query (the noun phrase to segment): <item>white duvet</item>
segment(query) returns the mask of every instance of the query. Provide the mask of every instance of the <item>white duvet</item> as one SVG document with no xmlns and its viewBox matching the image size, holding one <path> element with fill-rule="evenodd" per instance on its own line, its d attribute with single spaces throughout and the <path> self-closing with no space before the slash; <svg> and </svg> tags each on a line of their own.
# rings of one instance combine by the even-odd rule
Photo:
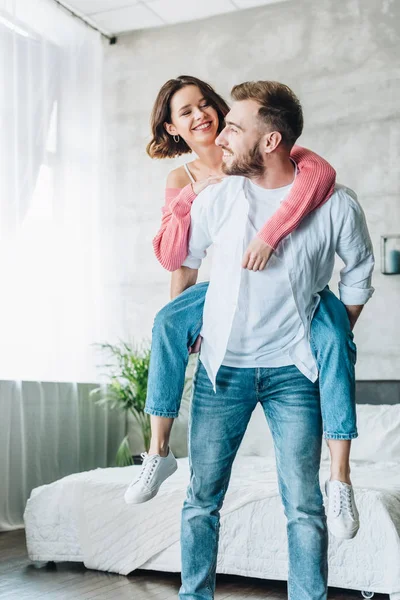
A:
<svg viewBox="0 0 400 600">
<path fill-rule="evenodd" d="M 179 470 L 164 484 L 158 496 L 143 505 L 126 505 L 122 497 L 126 487 L 139 471 L 140 467 L 101 469 L 69 476 L 54 483 L 33 490 L 24 514 L 29 556 L 34 561 L 82 561 L 89 568 L 126 574 L 138 568 L 168 571 L 180 571 L 180 551 L 179 544 L 180 514 L 188 479 L 188 459 L 179 459 Z M 238 457 L 235 462 L 231 483 L 222 512 L 218 572 L 270 579 L 287 579 L 287 557 L 285 519 L 278 492 L 274 460 L 264 457 Z M 352 474 L 362 527 L 354 540 L 341 542 L 331 537 L 329 556 L 330 569 L 329 584 L 333 586 L 393 594 L 400 592 L 400 476 L 399 463 L 371 463 L 353 462 Z M 321 484 L 327 476 L 328 464 L 322 463 Z"/>
</svg>

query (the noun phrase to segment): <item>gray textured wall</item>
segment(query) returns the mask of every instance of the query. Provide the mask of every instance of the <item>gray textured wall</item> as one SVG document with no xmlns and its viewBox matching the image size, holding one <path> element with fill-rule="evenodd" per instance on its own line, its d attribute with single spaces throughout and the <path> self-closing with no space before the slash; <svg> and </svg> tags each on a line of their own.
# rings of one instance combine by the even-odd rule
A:
<svg viewBox="0 0 400 600">
<path fill-rule="evenodd" d="M 183 74 L 192 74 L 211 82 L 226 99 L 233 84 L 250 79 L 275 79 L 286 83 L 294 89 L 303 103 L 305 115 L 305 132 L 299 142 L 325 156 L 337 168 L 338 180 L 356 191 L 365 210 L 376 252 L 377 264 L 374 281 L 376 293 L 366 308 L 355 332 L 359 348 L 358 377 L 362 379 L 399 379 L 400 345 L 400 276 L 386 277 L 380 274 L 379 240 L 382 233 L 400 233 L 400 114 L 399 110 L 400 70 L 400 3 L 392 0 L 292 0 L 277 4 L 182 25 L 134 33 L 119 38 L 118 44 L 106 47 L 105 88 L 105 105 L 107 117 L 107 139 L 110 165 L 115 171 L 108 190 L 114 205 L 108 216 L 110 226 L 108 243 L 113 243 L 116 259 L 109 282 L 109 307 L 115 316 L 114 331 L 119 337 L 141 339 L 150 336 L 154 314 L 168 299 L 169 275 L 159 265 L 152 252 L 151 240 L 159 225 L 165 180 L 168 171 L 182 161 L 152 161 L 145 155 L 145 146 L 149 138 L 149 114 L 158 89 L 168 78 Z M 207 265 L 201 277 L 207 278 Z"/>
</svg>

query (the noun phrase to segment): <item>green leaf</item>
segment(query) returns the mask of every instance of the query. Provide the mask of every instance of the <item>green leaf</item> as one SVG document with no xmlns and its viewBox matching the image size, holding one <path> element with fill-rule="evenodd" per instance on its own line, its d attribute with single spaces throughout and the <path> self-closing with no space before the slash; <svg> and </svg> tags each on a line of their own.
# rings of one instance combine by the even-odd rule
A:
<svg viewBox="0 0 400 600">
<path fill-rule="evenodd" d="M 126 412 L 130 411 L 134 415 L 140 426 L 146 450 L 148 449 L 150 434 L 150 418 L 144 411 L 146 402 L 150 357 L 150 350 L 148 346 L 134 347 L 125 342 L 121 342 L 116 345 L 105 343 L 97 345 L 101 350 L 111 356 L 112 361 L 101 367 L 107 370 L 108 382 L 106 386 L 96 388 L 91 395 L 99 405 L 107 405 L 111 408 L 118 408 Z"/>
<path fill-rule="evenodd" d="M 116 466 L 121 467 L 130 466 L 134 464 L 131 450 L 129 445 L 128 436 L 125 436 L 120 445 L 117 452 L 116 457 Z"/>
</svg>

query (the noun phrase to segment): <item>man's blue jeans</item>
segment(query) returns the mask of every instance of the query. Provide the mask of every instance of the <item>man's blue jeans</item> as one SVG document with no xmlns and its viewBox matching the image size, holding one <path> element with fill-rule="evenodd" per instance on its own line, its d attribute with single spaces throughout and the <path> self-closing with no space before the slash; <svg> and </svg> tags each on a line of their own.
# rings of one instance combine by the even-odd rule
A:
<svg viewBox="0 0 400 600">
<path fill-rule="evenodd" d="M 321 300 L 311 324 L 311 344 L 319 369 L 319 382 L 324 432 L 325 438 L 349 440 L 357 437 L 355 400 L 355 372 L 356 350 L 347 313 L 344 306 L 333 293 L 326 289 L 320 292 Z M 204 304 L 208 282 L 197 284 L 189 288 L 160 310 L 154 322 L 146 405 L 146 412 L 153 415 L 176 418 L 179 412 L 188 358 L 188 347 L 194 343 L 201 330 Z"/>
<path fill-rule="evenodd" d="M 274 441 L 279 487 L 287 519 L 289 561 L 288 600 L 327 600 L 327 536 L 326 521 L 319 481 L 319 472 L 322 437 L 322 425 L 318 383 L 312 383 L 293 366 L 277 368 L 251 368 L 243 369 L 221 366 L 217 378 L 217 393 L 215 394 L 202 363 L 198 361 L 189 424 L 189 456 L 191 473 L 190 482 L 182 514 L 181 544 L 182 556 L 182 585 L 179 595 L 180 600 L 212 600 L 214 596 L 220 512 L 229 483 L 232 465 L 252 413 L 258 402 L 262 404 Z"/>
</svg>

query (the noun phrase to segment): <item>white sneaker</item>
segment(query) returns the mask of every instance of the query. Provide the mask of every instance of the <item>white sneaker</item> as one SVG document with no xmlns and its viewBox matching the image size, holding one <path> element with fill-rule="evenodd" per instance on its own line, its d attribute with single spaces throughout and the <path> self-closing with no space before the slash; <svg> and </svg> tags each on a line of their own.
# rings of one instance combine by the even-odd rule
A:
<svg viewBox="0 0 400 600">
<path fill-rule="evenodd" d="M 350 539 L 354 538 L 358 531 L 359 527 L 359 515 L 355 501 L 352 486 L 343 482 L 337 480 L 331 481 L 327 480 L 325 485 L 325 489 L 328 500 L 328 506 L 327 523 L 330 533 L 337 538 L 342 539 Z"/>
<path fill-rule="evenodd" d="M 146 453 L 141 453 L 143 459 L 142 468 L 139 477 L 130 484 L 125 493 L 124 497 L 126 504 L 137 504 L 146 502 L 154 497 L 157 493 L 162 483 L 177 470 L 177 462 L 170 449 L 168 454 L 165 458 L 158 455 L 149 455 Z"/>
</svg>

